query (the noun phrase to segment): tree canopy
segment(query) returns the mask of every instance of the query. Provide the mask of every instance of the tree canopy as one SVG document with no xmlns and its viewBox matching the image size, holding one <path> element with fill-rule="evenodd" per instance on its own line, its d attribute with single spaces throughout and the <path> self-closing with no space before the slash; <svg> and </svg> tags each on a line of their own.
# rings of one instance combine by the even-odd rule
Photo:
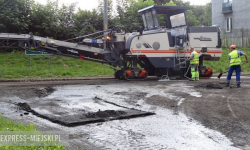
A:
<svg viewBox="0 0 250 150">
<path fill-rule="evenodd" d="M 61 40 L 65 40 L 76 36 L 88 34 L 97 31 L 101 31 L 103 28 L 103 0 L 99 0 L 99 5 L 96 9 L 86 10 L 77 9 L 75 4 L 59 6 L 58 1 L 56 0 L 48 0 L 47 4 L 43 5 L 32 0 L 0 0 L 0 32 L 11 33 L 27 33 L 32 32 L 36 35 L 55 38 Z M 109 26 L 124 26 L 129 31 L 138 30 L 140 26 L 143 26 L 143 22 L 141 16 L 137 12 L 141 9 L 153 5 L 183 6 L 188 7 L 187 16 L 187 21 L 189 26 L 198 26 L 200 25 L 211 26 L 211 2 L 203 6 L 196 6 L 192 5 L 188 2 L 184 2 L 181 0 L 116 0 L 116 8 L 113 7 L 112 0 L 108 0 L 108 14 Z"/>
</svg>

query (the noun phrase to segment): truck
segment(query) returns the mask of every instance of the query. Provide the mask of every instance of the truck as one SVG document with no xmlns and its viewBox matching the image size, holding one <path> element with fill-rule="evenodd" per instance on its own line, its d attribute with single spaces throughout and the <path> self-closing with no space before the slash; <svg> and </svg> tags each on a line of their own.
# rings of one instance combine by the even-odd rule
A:
<svg viewBox="0 0 250 150">
<path fill-rule="evenodd" d="M 56 40 L 46 37 L 41 37 L 33 35 L 32 33 L 26 34 L 0 33 L 0 47 L 19 47 L 25 50 L 33 49 L 51 54 L 59 55 L 108 64 L 118 69 L 114 72 L 114 77 L 118 79 L 133 80 L 144 80 L 149 76 L 155 76 L 160 77 L 164 76 L 171 77 L 176 76 L 189 78 L 190 65 L 185 61 L 190 55 L 190 49 L 194 48 L 199 55 L 199 68 L 200 78 L 210 78 L 213 73 L 212 69 L 203 65 L 203 60 L 212 61 L 218 61 L 222 55 L 221 42 L 221 33 L 220 28 L 216 26 L 206 27 L 189 27 L 187 24 L 186 15 L 187 7 L 173 6 L 162 6 L 154 5 L 137 11 L 142 17 L 144 26 L 137 31 L 129 33 L 123 27 L 115 26 L 106 30 L 97 32 L 87 35 L 77 37 L 64 41 Z M 108 35 L 100 39 L 92 37 L 99 36 L 104 34 Z M 80 42 L 74 42 L 80 40 Z"/>
</svg>

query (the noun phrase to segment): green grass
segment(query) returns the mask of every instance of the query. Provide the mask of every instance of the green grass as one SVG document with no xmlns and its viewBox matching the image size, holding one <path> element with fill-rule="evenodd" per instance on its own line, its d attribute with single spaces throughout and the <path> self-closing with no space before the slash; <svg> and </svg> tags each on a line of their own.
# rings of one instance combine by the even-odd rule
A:
<svg viewBox="0 0 250 150">
<path fill-rule="evenodd" d="M 83 77 L 106 76 L 113 76 L 114 72 L 109 65 L 98 63 L 87 61 L 61 56 L 51 55 L 51 65 L 49 71 L 48 60 L 48 56 L 31 56 L 31 66 L 29 66 L 29 57 L 25 55 L 23 51 L 14 51 L 11 53 L 0 53 L 0 79 L 4 79 L 27 78 L 56 78 L 79 77 Z M 214 73 L 224 72 L 229 68 L 228 57 L 229 49 L 224 49 L 220 61 L 204 61 L 204 65 L 213 69 Z M 250 63 L 248 64 L 242 65 L 242 72 L 250 72 Z M 241 50 L 247 54 L 250 58 L 250 48 L 242 48 Z M 246 61 L 245 60 L 244 56 L 241 56 L 242 62 Z"/>
<path fill-rule="evenodd" d="M 30 124 L 27 125 L 11 121 L 9 119 L 5 118 L 4 117 L 0 115 L 0 131 L 38 131 L 32 126 L 34 125 Z M 0 146 L 0 150 L 63 150 L 63 146 L 59 145 L 57 146 Z"/>
<path fill-rule="evenodd" d="M 15 51 L 11 53 L 0 53 L 0 79 L 26 78 L 54 78 L 77 77 L 82 77 L 105 76 L 112 76 L 114 72 L 109 65 L 98 63 L 82 60 L 71 58 L 60 56 L 51 55 L 51 60 L 50 71 L 48 63 L 49 56 L 31 56 L 31 66 L 29 66 L 29 57 L 25 55 L 23 51 Z"/>
<path fill-rule="evenodd" d="M 208 67 L 212 68 L 214 73 L 218 73 L 227 71 L 229 67 L 228 55 L 230 52 L 231 51 L 227 48 L 223 48 L 222 52 L 222 56 L 219 61 L 204 61 L 204 65 L 207 67 Z M 250 63 L 242 65 L 242 72 L 250 72 Z M 237 50 L 240 50 L 247 54 L 250 60 L 250 48 L 240 48 Z M 243 56 L 241 56 L 241 60 L 243 64 L 245 61 L 245 57 Z"/>
<path fill-rule="evenodd" d="M 36 128 L 35 130 L 32 124 L 27 125 L 18 123 L 11 121 L 6 118 L 5 118 L 0 115 L 0 131 L 36 131 Z"/>
</svg>

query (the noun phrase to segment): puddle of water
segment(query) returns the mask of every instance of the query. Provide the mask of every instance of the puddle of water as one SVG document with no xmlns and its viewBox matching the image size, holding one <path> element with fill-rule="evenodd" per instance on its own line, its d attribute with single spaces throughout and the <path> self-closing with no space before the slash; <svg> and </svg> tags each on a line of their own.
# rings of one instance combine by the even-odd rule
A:
<svg viewBox="0 0 250 150">
<path fill-rule="evenodd" d="M 221 149 L 237 149 L 230 146 L 233 144 L 223 135 L 218 132 L 208 129 L 194 121 L 190 122 L 190 119 L 181 113 L 174 115 L 171 111 L 158 107 L 156 107 L 152 110 L 152 106 L 145 104 L 143 100 L 154 95 L 160 95 L 167 98 L 178 101 L 178 105 L 184 102 L 185 98 L 180 97 L 174 93 L 168 93 L 168 91 L 176 90 L 176 91 L 188 94 L 194 97 L 202 97 L 201 93 L 197 92 L 188 86 L 181 84 L 176 84 L 172 86 L 164 86 L 160 85 L 154 86 L 139 86 L 133 85 L 133 87 L 124 85 L 122 89 L 118 88 L 116 84 L 112 85 L 103 85 L 98 88 L 98 93 L 95 86 L 78 86 L 58 87 L 58 91 L 63 90 L 63 91 L 71 89 L 71 92 L 78 91 L 77 89 L 82 89 L 81 94 L 85 96 L 87 92 L 89 97 L 96 96 L 108 101 L 117 103 L 121 105 L 127 106 L 126 100 L 132 97 L 128 95 L 117 95 L 113 93 L 119 92 L 123 93 L 124 91 L 138 93 L 142 92 L 146 93 L 145 98 L 140 99 L 137 104 L 141 105 L 140 109 L 147 111 L 154 111 L 158 115 L 141 118 L 126 120 L 120 120 L 107 122 L 99 126 L 91 125 L 85 130 L 76 127 L 83 132 L 87 132 L 90 137 L 88 141 L 105 148 L 106 149 L 158 149 Z M 53 93 L 58 96 L 57 92 Z M 131 105 L 130 107 L 135 107 Z"/>
<path fill-rule="evenodd" d="M 185 99 L 186 98 L 181 98 L 178 103 L 177 106 L 178 104 L 178 106 L 182 104 Z"/>
<path fill-rule="evenodd" d="M 85 95 L 83 95 L 77 99 L 70 97 L 65 98 L 65 96 L 62 100 L 62 97 L 52 97 L 54 96 L 47 97 L 53 100 L 53 98 L 56 98 L 61 100 L 60 108 L 61 107 L 62 107 L 66 109 L 82 109 L 88 112 L 96 112 L 100 110 L 100 111 L 111 110 L 124 110 L 126 109 L 107 103 L 103 102 L 105 101 L 91 99 L 89 98 L 85 98 Z M 62 94 L 60 92 L 56 94 Z M 64 96 L 65 93 L 64 92 L 62 96 Z"/>
<path fill-rule="evenodd" d="M 140 95 L 140 93 L 143 93 L 142 97 L 138 97 L 138 99 L 144 98 L 144 100 L 152 96 L 157 95 L 173 100 L 177 101 L 177 105 L 181 105 L 185 101 L 186 97 L 182 97 L 177 95 L 173 91 L 181 93 L 187 94 L 194 97 L 200 97 L 203 95 L 199 92 L 197 92 L 190 87 L 182 83 L 176 83 L 178 84 L 165 85 L 147 86 L 143 86 L 145 87 L 135 85 L 131 86 L 126 84 L 123 87 L 125 88 L 117 88 L 117 84 L 110 85 L 106 85 L 98 86 L 94 85 L 82 86 L 77 85 L 71 86 L 59 86 L 55 92 L 43 99 L 43 101 L 47 101 L 60 100 L 57 104 L 61 107 L 69 112 L 70 115 L 80 113 L 77 111 L 73 113 L 72 109 L 81 110 L 85 110 L 89 112 L 93 112 L 109 110 L 120 110 L 123 108 L 110 104 L 106 103 L 100 100 L 96 100 L 96 97 L 106 101 L 112 102 L 119 105 L 123 106 L 127 106 L 127 103 L 123 103 L 129 99 L 131 95 Z M 52 109 L 53 114 L 58 109 Z M 73 97 L 69 97 L 68 95 L 74 95 Z M 41 110 L 35 109 L 39 112 Z"/>
<path fill-rule="evenodd" d="M 189 93 L 191 96 L 196 97 L 202 97 L 202 96 L 200 92 L 195 92 L 193 91 Z"/>
<path fill-rule="evenodd" d="M 80 95 L 83 97 L 91 99 L 94 97 L 98 97 L 104 100 L 132 108 L 139 108 L 135 106 L 126 102 L 132 96 L 127 94 L 121 95 L 125 92 L 142 93 L 140 92 L 148 93 L 143 97 L 138 97 L 137 103 L 141 105 L 139 109 L 146 111 L 153 111 L 157 115 L 140 118 L 124 120 L 119 120 L 106 122 L 99 125 L 93 124 L 85 126 L 80 126 L 71 128 L 58 125 L 29 114 L 29 118 L 36 124 L 40 126 L 46 126 L 58 129 L 68 134 L 78 134 L 83 133 L 88 136 L 77 139 L 82 142 L 85 141 L 94 145 L 99 149 L 121 149 L 125 150 L 138 149 L 148 150 L 155 149 L 182 149 L 189 150 L 198 149 L 208 150 L 212 149 L 221 150 L 225 149 L 230 150 L 238 149 L 232 146 L 232 142 L 219 132 L 206 128 L 202 125 L 186 116 L 182 113 L 178 113 L 178 115 L 173 115 L 172 111 L 159 107 L 149 105 L 145 103 L 145 99 L 154 95 L 160 95 L 169 99 L 177 100 L 179 106 L 186 100 L 177 93 L 184 93 L 190 96 L 201 97 L 202 95 L 191 88 L 182 84 L 174 84 L 170 86 L 164 86 L 160 85 L 152 86 L 145 86 L 133 85 L 125 83 L 126 84 L 119 84 L 101 85 L 97 88 L 95 85 L 81 86 L 81 85 L 57 87 L 57 91 L 45 98 L 50 99 L 56 98 L 62 100 L 60 103 L 65 103 L 74 108 L 79 108 L 79 106 L 87 106 L 95 109 L 94 106 L 80 104 L 83 100 Z M 66 94 L 78 95 L 76 98 L 65 97 Z M 168 93 L 174 90 L 179 91 L 176 93 Z M 113 93 L 120 92 L 120 95 Z M 18 118 L 18 116 L 13 116 L 13 118 Z M 1 112 L 4 111 L 0 107 Z"/>
<path fill-rule="evenodd" d="M 135 120 L 120 121 L 108 122 L 107 124 L 100 126 L 94 128 L 93 138 L 89 139 L 93 142 L 97 141 L 101 144 L 106 144 L 107 148 L 114 149 L 138 149 L 136 148 L 145 149 L 197 149 L 222 149 L 220 150 L 229 149 L 236 149 L 236 148 L 229 146 L 233 144 L 224 136 L 217 132 L 207 129 L 201 125 L 196 122 L 190 122 L 188 118 L 184 115 L 180 114 L 177 116 L 171 114 L 172 112 L 157 108 L 157 116 L 152 116 L 144 118 L 139 118 Z"/>
<path fill-rule="evenodd" d="M 183 114 L 181 113 L 177 116 L 172 114 L 172 112 L 161 108 L 157 107 L 155 112 L 158 115 L 141 118 L 125 120 L 119 120 L 107 122 L 102 124 L 98 126 L 92 125 L 81 127 L 82 126 L 71 128 L 59 126 L 48 121 L 39 119 L 39 124 L 42 123 L 46 124 L 46 126 L 51 126 L 76 135 L 80 133 L 85 133 L 88 137 L 87 141 L 95 145 L 101 149 L 121 149 L 125 150 L 136 149 L 143 149 L 147 150 L 156 149 L 181 149 L 190 150 L 197 149 L 209 150 L 213 149 L 220 150 L 236 150 L 237 148 L 231 146 L 232 144 L 230 140 L 220 133 L 206 128 L 200 124 L 195 121 L 192 121 Z M 145 109 L 150 106 L 145 105 Z"/>
</svg>

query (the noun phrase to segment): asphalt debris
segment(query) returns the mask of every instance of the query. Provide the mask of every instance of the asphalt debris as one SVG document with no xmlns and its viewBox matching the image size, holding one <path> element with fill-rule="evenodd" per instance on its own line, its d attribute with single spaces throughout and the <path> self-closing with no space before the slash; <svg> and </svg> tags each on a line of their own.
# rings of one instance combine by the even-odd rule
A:
<svg viewBox="0 0 250 150">
<path fill-rule="evenodd" d="M 31 112 L 32 110 L 30 107 L 30 105 L 26 103 L 18 103 L 17 105 L 19 108 L 28 112 Z"/>
<path fill-rule="evenodd" d="M 52 87 L 44 87 L 46 88 L 35 89 L 34 91 L 35 93 L 39 98 L 48 96 L 49 95 L 51 94 L 56 90 Z"/>
<path fill-rule="evenodd" d="M 27 112 L 25 112 L 24 115 L 29 115 L 29 113 Z"/>
<path fill-rule="evenodd" d="M 222 89 L 226 86 L 221 85 L 223 84 L 211 83 L 203 83 L 203 84 L 195 86 L 196 88 L 200 88 L 211 89 Z"/>
<path fill-rule="evenodd" d="M 27 111 L 24 115 L 29 115 L 30 113 L 36 116 L 64 126 L 72 127 L 82 125 L 94 123 L 98 123 L 107 121 L 111 120 L 124 119 L 128 119 L 132 118 L 141 117 L 152 115 L 154 115 L 154 113 L 141 111 L 127 108 L 128 109 L 127 111 L 115 110 L 108 110 L 102 111 L 100 110 L 96 112 L 90 112 L 88 113 L 82 112 L 77 115 L 70 115 L 57 117 L 40 113 L 32 109 L 29 104 L 25 103 L 17 103 L 16 105 L 21 109 Z M 20 114 L 20 116 L 23 116 L 23 114 Z"/>
<path fill-rule="evenodd" d="M 117 117 L 121 115 L 125 115 L 127 113 L 123 111 L 108 110 L 104 110 L 106 111 L 100 111 L 93 113 L 88 113 L 86 114 L 86 118 L 104 118 L 113 117 Z"/>
</svg>

